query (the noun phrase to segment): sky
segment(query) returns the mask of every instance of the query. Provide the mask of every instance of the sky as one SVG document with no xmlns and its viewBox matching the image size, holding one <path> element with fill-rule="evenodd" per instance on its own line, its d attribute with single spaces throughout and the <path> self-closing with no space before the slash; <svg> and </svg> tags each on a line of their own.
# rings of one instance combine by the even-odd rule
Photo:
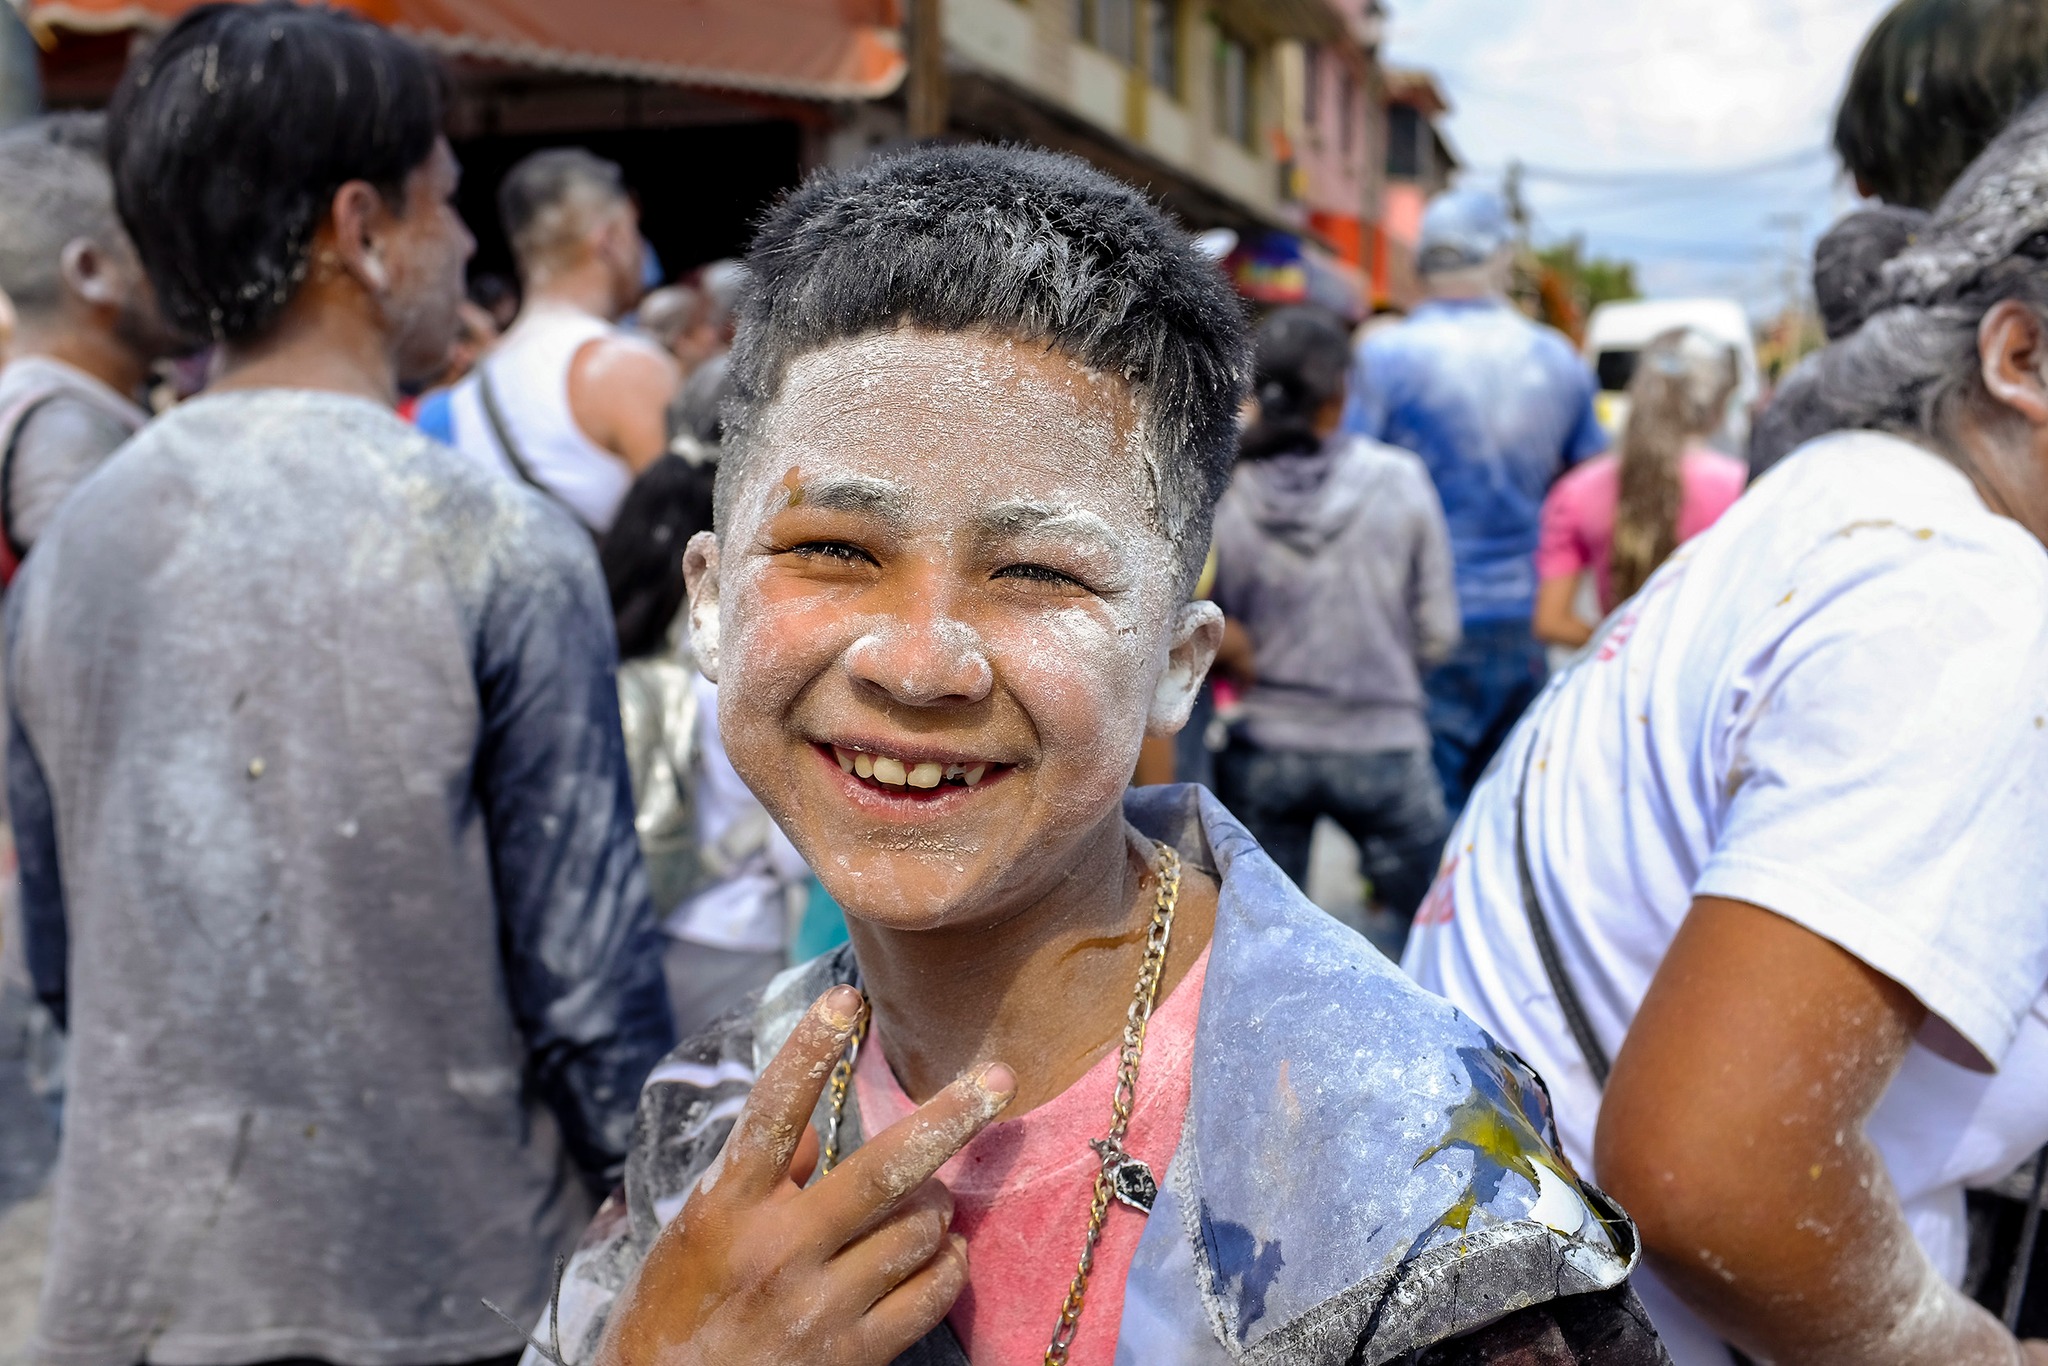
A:
<svg viewBox="0 0 2048 1366">
<path fill-rule="evenodd" d="M 1786 301 L 1792 261 L 1805 271 L 1814 238 L 1858 200 L 1828 148 L 1834 109 L 1862 39 L 1893 0 L 1385 0 L 1392 13 L 1385 59 L 1435 71 L 1454 107 L 1445 129 L 1473 181 L 1499 185 L 1511 159 L 1526 165 L 1526 195 L 1539 245 L 1582 234 L 1592 252 L 1636 262 L 1640 287 L 1655 298 L 1709 295 L 1738 298 L 1757 316 L 1776 312 Z"/>
</svg>

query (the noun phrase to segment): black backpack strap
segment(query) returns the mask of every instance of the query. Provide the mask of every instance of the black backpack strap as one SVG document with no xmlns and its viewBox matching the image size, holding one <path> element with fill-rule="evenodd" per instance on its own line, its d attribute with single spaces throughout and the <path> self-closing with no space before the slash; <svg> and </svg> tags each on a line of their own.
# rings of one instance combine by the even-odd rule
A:
<svg viewBox="0 0 2048 1366">
<path fill-rule="evenodd" d="M 2017 1334 L 2040 1228 L 2044 1187 L 2048 1187 L 2048 1147 L 2043 1147 L 2030 1162 L 2029 1196 L 2013 1267 L 2008 1276 L 2002 1319 L 2008 1330 Z"/>
<path fill-rule="evenodd" d="M 27 555 L 27 548 L 20 544 L 14 530 L 12 479 L 17 451 L 25 428 L 33 417 L 63 394 L 54 392 L 31 401 L 21 409 L 6 437 L 4 451 L 0 451 L 0 539 L 17 564 Z"/>
<path fill-rule="evenodd" d="M 530 487 L 557 505 L 601 547 L 603 536 L 585 521 L 581 514 L 555 491 L 538 479 L 525 459 L 504 417 L 487 367 L 480 364 L 476 370 L 480 400 L 495 440 L 518 477 Z"/>
<path fill-rule="evenodd" d="M 1526 797 L 1541 737 L 1532 733 L 1520 776 L 1515 809 L 1515 849 L 1518 879 L 1523 907 L 1542 962 L 1567 1026 L 1597 1084 L 1603 1091 L 1611 1070 L 1611 1060 L 1594 1033 L 1578 992 L 1567 973 L 1533 879 L 1526 834 Z"/>
<path fill-rule="evenodd" d="M 1603 1092 L 1611 1071 L 1612 1061 L 1594 1033 L 1579 994 L 1565 968 L 1533 879 L 1526 834 L 1526 798 L 1541 738 L 1532 732 L 1518 787 L 1515 811 L 1515 845 L 1518 881 L 1523 905 L 1540 957 L 1567 1026 L 1597 1085 Z M 1727 1349 L 1733 1366 L 1751 1366 L 1749 1359 L 1731 1345 Z M 1532 726 L 1541 720 L 1533 718 Z"/>
<path fill-rule="evenodd" d="M 535 477 L 505 419 L 487 366 L 479 365 L 477 371 L 481 404 L 495 440 L 518 476 L 530 486 L 552 498 L 557 496 Z"/>
</svg>

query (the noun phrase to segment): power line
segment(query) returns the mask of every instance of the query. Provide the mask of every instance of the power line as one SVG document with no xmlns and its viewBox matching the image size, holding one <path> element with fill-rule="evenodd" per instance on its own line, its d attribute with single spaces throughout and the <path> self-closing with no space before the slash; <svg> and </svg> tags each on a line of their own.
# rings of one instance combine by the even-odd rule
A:
<svg viewBox="0 0 2048 1366">
<path fill-rule="evenodd" d="M 1777 249 L 1738 242 L 1689 241 L 1606 233 L 1588 235 L 1587 245 L 1591 248 L 1637 254 L 1660 254 L 1668 257 L 1736 263 L 1748 263 L 1778 255 Z"/>
<path fill-rule="evenodd" d="M 1597 187 L 1635 187 L 1657 182 L 1696 182 L 1746 179 L 1801 169 L 1832 155 L 1827 147 L 1809 147 L 1793 153 L 1742 165 L 1715 167 L 1672 167 L 1640 168 L 1610 171 L 1552 167 L 1523 163 L 1525 178 L 1558 184 Z"/>
<path fill-rule="evenodd" d="M 1625 189 L 1607 189 L 1603 187 L 1551 186 L 1552 194 L 1559 196 L 1555 205 L 1557 212 L 1573 218 L 1626 214 L 1648 209 L 1694 203 L 1704 198 L 1725 198 L 1737 190 L 1735 186 L 1724 182 L 1653 182 Z M 1759 199 L 1781 197 L 1787 192 L 1803 197 L 1813 187 L 1793 184 L 1771 191 L 1759 188 L 1740 192 Z M 1590 197 L 1580 197 L 1581 189 L 1590 192 Z"/>
<path fill-rule="evenodd" d="M 1697 56 L 1712 60 L 1723 60 L 1745 55 L 1722 47 L 1690 45 L 1682 48 L 1636 46 L 1580 51 L 1552 46 L 1519 58 L 1504 59 L 1507 66 L 1530 70 L 1539 69 L 1545 77 L 1566 76 L 1581 70 L 1685 56 Z M 1846 0 L 1840 4 L 1804 13 L 1802 19 L 1824 21 L 1857 13 L 1869 13 L 1874 21 L 1883 6 L 1883 0 Z M 1473 80 L 1483 84 L 1498 85 L 1487 77 L 1474 75 L 1470 67 L 1453 62 L 1430 62 L 1418 61 L 1455 81 Z"/>
</svg>

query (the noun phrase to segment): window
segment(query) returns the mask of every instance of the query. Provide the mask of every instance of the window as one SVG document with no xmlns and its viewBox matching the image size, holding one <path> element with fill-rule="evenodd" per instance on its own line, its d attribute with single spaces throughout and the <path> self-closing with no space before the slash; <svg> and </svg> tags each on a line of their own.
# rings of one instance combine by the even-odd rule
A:
<svg viewBox="0 0 2048 1366">
<path fill-rule="evenodd" d="M 1148 75 L 1152 86 L 1178 99 L 1181 92 L 1178 0 L 1145 0 L 1148 45 L 1147 50 Z"/>
<path fill-rule="evenodd" d="M 1640 351 L 1621 349 L 1599 351 L 1596 364 L 1599 387 L 1604 391 L 1623 392 L 1629 388 L 1639 357 Z"/>
<path fill-rule="evenodd" d="M 1321 56 L 1319 48 L 1313 45 L 1304 47 L 1303 80 L 1303 99 L 1302 116 L 1304 125 L 1309 128 L 1317 127 L 1319 108 L 1321 101 Z"/>
<path fill-rule="evenodd" d="M 1136 0 L 1077 0 L 1076 19 L 1077 34 L 1084 41 L 1126 64 L 1132 63 L 1136 56 Z"/>
<path fill-rule="evenodd" d="M 1422 140 L 1426 126 L 1419 113 L 1413 106 L 1397 104 L 1388 110 L 1388 145 L 1387 172 L 1389 176 L 1407 180 L 1421 179 L 1423 168 Z"/>
<path fill-rule="evenodd" d="M 1215 61 L 1215 109 L 1217 132 L 1249 148 L 1253 141 L 1252 65 L 1250 48 L 1245 42 L 1226 32 L 1218 31 Z"/>
</svg>

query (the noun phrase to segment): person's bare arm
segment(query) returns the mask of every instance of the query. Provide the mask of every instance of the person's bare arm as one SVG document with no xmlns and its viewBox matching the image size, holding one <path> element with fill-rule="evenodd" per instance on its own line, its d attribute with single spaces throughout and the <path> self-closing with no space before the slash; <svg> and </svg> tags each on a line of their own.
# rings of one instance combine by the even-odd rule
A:
<svg viewBox="0 0 2048 1366">
<path fill-rule="evenodd" d="M 1573 608 L 1581 576 L 1575 574 L 1544 579 L 1539 582 L 1531 631 L 1539 641 L 1574 649 L 1584 646 L 1592 637 L 1594 628 L 1583 620 Z"/>
<path fill-rule="evenodd" d="M 1639 1224 L 1647 1257 L 1662 1278 L 1728 1340 L 1756 1359 L 1805 1366 L 2003 1366 L 2048 1360 L 2048 1346 L 2018 1343 L 1995 1319 L 1945 1282 L 1914 1240 L 1879 1156 L 1863 1135 L 1863 1125 L 1890 1084 L 1927 1012 L 1906 990 L 1816 934 L 1765 909 L 1734 901 L 1702 897 L 1694 903 L 1628 1032 L 1603 1101 L 1596 1141 L 1597 1177 Z"/>
<path fill-rule="evenodd" d="M 683 381 L 680 369 L 673 357 L 654 345 L 627 336 L 597 339 L 582 346 L 571 364 L 568 387 L 571 411 L 580 429 L 596 444 L 619 456 L 637 475 L 668 450 L 667 407 Z"/>
</svg>

